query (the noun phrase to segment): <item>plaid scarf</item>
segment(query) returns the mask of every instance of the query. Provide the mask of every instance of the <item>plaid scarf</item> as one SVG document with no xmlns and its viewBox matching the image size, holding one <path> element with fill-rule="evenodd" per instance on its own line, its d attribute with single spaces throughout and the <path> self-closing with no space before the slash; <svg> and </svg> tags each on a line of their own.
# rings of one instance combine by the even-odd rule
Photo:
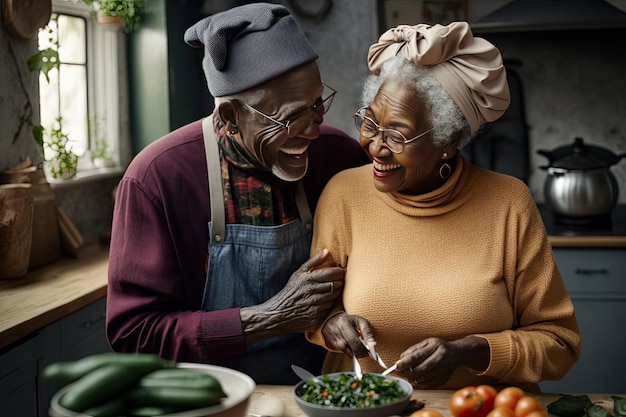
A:
<svg viewBox="0 0 626 417">
<path fill-rule="evenodd" d="M 294 197 L 297 183 L 284 182 L 265 170 L 257 167 L 247 159 L 237 144 L 227 135 L 225 127 L 215 112 L 213 118 L 214 129 L 217 135 L 220 155 L 223 189 L 226 213 L 226 222 L 230 224 L 244 224 L 262 226 L 278 225 L 287 223 L 298 217 L 297 209 Z"/>
</svg>

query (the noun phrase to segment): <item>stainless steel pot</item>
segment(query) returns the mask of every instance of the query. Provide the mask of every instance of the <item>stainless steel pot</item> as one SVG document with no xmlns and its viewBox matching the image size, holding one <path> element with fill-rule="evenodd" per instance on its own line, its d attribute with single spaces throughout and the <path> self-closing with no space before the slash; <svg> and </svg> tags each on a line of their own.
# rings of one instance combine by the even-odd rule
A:
<svg viewBox="0 0 626 417">
<path fill-rule="evenodd" d="M 617 203 L 619 192 L 617 181 L 610 170 L 611 166 L 619 162 L 626 154 L 617 155 L 609 150 L 601 147 L 585 144 L 582 138 L 576 138 L 573 144 L 550 151 L 540 150 L 536 151 L 549 159 L 549 165 L 541 168 L 547 170 L 548 174 L 544 187 L 544 195 L 546 202 L 555 214 L 566 217 L 577 218 L 593 217 L 609 214 Z"/>
</svg>

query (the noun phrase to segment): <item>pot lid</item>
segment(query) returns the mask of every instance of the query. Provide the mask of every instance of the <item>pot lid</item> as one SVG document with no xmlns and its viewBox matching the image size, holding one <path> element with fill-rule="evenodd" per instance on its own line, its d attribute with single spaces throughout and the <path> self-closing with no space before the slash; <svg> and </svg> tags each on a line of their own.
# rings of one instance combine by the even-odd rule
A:
<svg viewBox="0 0 626 417">
<path fill-rule="evenodd" d="M 618 155 L 607 149 L 599 146 L 585 144 L 582 138 L 577 137 L 571 145 L 559 147 L 551 151 L 543 150 L 537 150 L 538 153 L 548 158 L 550 167 L 574 170 L 587 170 L 592 169 L 605 168 L 615 164 L 621 160 L 626 154 Z"/>
</svg>

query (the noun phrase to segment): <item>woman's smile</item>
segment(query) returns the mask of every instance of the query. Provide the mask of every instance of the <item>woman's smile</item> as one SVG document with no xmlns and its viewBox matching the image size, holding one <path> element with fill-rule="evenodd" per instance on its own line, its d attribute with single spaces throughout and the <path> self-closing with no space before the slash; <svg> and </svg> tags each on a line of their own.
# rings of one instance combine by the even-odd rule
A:
<svg viewBox="0 0 626 417">
<path fill-rule="evenodd" d="M 378 177 L 385 177 L 390 175 L 401 169 L 403 167 L 397 163 L 386 163 L 374 157 L 373 161 L 374 175 Z"/>
</svg>

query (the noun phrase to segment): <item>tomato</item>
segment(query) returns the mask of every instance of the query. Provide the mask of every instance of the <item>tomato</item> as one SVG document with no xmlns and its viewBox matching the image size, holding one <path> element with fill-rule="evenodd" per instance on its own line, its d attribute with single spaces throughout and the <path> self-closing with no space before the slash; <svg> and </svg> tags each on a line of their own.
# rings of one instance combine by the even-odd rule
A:
<svg viewBox="0 0 626 417">
<path fill-rule="evenodd" d="M 518 400 L 526 395 L 524 391 L 520 387 L 511 386 L 506 388 L 505 388 L 498 392 L 495 398 L 494 404 L 494 408 L 499 407 L 506 407 L 514 411 Z"/>
<path fill-rule="evenodd" d="M 543 407 L 535 397 L 529 396 L 525 396 L 520 398 L 517 403 L 515 407 L 515 417 L 527 417 L 531 412 L 540 411 L 544 411 Z"/>
<path fill-rule="evenodd" d="M 498 407 L 493 406 L 495 407 L 487 414 L 487 417 L 516 417 L 513 409 L 506 407 L 502 406 Z"/>
<path fill-rule="evenodd" d="M 415 411 L 408 416 L 410 417 L 442 417 L 444 416 L 440 413 L 434 410 L 430 409 L 423 409 Z"/>
<path fill-rule="evenodd" d="M 485 417 L 493 408 L 495 397 L 497 393 L 493 387 L 486 385 L 481 385 L 477 386 L 469 386 L 461 389 L 455 392 L 450 399 L 449 404 L 450 411 L 454 417 Z"/>
</svg>

